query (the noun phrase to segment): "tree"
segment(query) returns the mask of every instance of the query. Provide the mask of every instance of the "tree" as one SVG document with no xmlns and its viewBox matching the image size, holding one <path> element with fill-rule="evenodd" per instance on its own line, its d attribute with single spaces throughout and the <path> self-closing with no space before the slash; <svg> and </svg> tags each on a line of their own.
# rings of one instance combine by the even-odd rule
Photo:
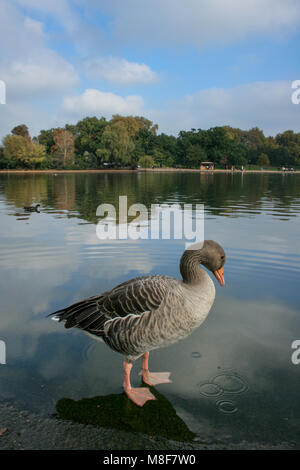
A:
<svg viewBox="0 0 300 470">
<path fill-rule="evenodd" d="M 28 128 L 25 124 L 24 124 L 16 126 L 12 129 L 11 133 L 14 135 L 23 137 L 29 141 L 31 140 Z"/>
<path fill-rule="evenodd" d="M 51 128 L 53 129 L 45 130 L 41 130 L 39 135 L 38 135 L 37 139 L 39 143 L 45 146 L 47 154 L 49 154 L 50 155 L 52 147 L 55 145 L 54 138 L 54 133 L 55 129 Z"/>
<path fill-rule="evenodd" d="M 39 144 L 40 143 L 30 141 L 25 137 L 18 135 L 7 135 L 3 140 L 3 147 L 4 145 L 3 154 L 5 159 L 12 162 L 16 161 L 20 164 L 29 168 L 33 168 L 42 163 L 45 159 L 46 155 L 46 151 L 44 146 Z"/>
<path fill-rule="evenodd" d="M 206 161 L 207 159 L 207 155 L 204 149 L 199 145 L 191 145 L 188 149 L 186 155 L 186 166 L 191 167 L 199 167 L 201 162 L 202 161 Z"/>
<path fill-rule="evenodd" d="M 77 154 L 83 155 L 86 150 L 91 154 L 96 155 L 97 149 L 101 146 L 102 138 L 103 133 L 108 123 L 104 117 L 99 119 L 96 117 L 86 117 L 80 121 L 75 125 L 66 125 L 65 128 L 70 132 L 71 132 L 75 140 L 75 150 Z"/>
<path fill-rule="evenodd" d="M 268 156 L 266 154 L 262 153 L 259 157 L 257 162 L 259 166 L 263 167 L 264 166 L 268 166 L 270 165 L 270 161 Z"/>
<path fill-rule="evenodd" d="M 152 135 L 156 135 L 157 130 L 159 125 L 153 125 L 153 122 L 143 117 L 138 116 L 132 117 L 134 116 L 127 116 L 113 115 L 112 120 L 111 118 L 110 124 L 114 125 L 116 123 L 122 123 L 125 127 L 130 137 L 132 137 L 136 135 L 138 131 L 143 129 L 149 131 Z"/>
<path fill-rule="evenodd" d="M 257 150 L 257 151 L 263 148 L 265 144 L 266 140 L 263 131 L 258 128 L 259 127 L 256 127 L 252 128 L 248 131 L 243 131 L 242 139 L 242 143 L 244 143 L 247 148 Z"/>
<path fill-rule="evenodd" d="M 139 161 L 140 166 L 143 168 L 151 168 L 153 167 L 155 163 L 152 157 L 153 156 L 148 155 L 144 155 L 146 156 L 141 157 Z"/>
<path fill-rule="evenodd" d="M 115 162 L 125 164 L 131 163 L 134 149 L 135 146 L 133 141 L 130 137 L 126 129 L 126 128 L 122 122 L 115 122 L 115 123 L 107 125 L 103 133 L 102 137 L 101 144 L 97 151 L 97 156 L 108 162 Z"/>
<path fill-rule="evenodd" d="M 119 165 L 123 164 L 135 167 L 142 157 L 151 156 L 155 166 L 163 167 L 167 166 L 198 167 L 201 161 L 213 161 L 217 167 L 226 165 L 245 166 L 249 163 L 265 166 L 296 166 L 300 164 L 300 133 L 288 130 L 271 137 L 265 137 L 263 131 L 257 127 L 245 130 L 228 126 L 216 126 L 207 130 L 193 128 L 188 131 L 180 131 L 177 137 L 165 134 L 157 135 L 158 126 L 142 116 L 126 116 L 114 115 L 109 122 L 103 117 L 87 117 L 79 121 L 74 125 L 66 124 L 65 128 L 41 130 L 38 136 L 31 139 L 28 128 L 24 123 L 13 127 L 10 138 L 6 138 L 4 147 L 0 154 L 0 164 L 2 168 L 21 166 L 32 167 L 40 165 L 44 168 L 53 168 L 75 162 L 77 168 L 96 168 L 105 162 Z"/>
<path fill-rule="evenodd" d="M 163 167 L 165 162 L 165 156 L 159 149 L 155 148 L 153 152 L 152 157 L 157 167 Z"/>
<path fill-rule="evenodd" d="M 283 148 L 287 151 L 289 155 L 285 158 L 286 162 L 283 164 L 295 165 L 299 164 L 300 160 L 300 133 L 295 133 L 291 130 L 288 130 L 280 134 L 277 134 L 275 138 L 276 143 L 282 148 Z"/>
<path fill-rule="evenodd" d="M 142 128 L 135 134 L 134 139 L 135 145 L 137 145 L 141 148 L 144 155 L 147 154 L 152 154 L 153 152 L 155 142 L 157 138 L 153 133 L 152 131 L 148 129 Z"/>
<path fill-rule="evenodd" d="M 52 152 L 59 161 L 62 162 L 64 168 L 67 164 L 74 163 L 74 138 L 72 134 L 68 131 L 64 129 L 56 129 L 53 133 L 54 143 L 54 147 L 52 148 Z"/>
<path fill-rule="evenodd" d="M 178 157 L 178 152 L 177 139 L 173 136 L 169 136 L 163 133 L 154 137 L 153 144 L 154 151 L 152 152 L 155 162 L 160 164 L 160 166 L 169 166 L 174 164 Z"/>
</svg>

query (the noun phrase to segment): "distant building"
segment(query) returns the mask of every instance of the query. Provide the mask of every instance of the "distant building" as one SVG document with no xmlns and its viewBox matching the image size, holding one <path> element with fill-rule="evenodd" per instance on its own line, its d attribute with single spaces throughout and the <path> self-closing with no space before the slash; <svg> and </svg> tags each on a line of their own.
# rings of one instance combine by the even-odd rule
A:
<svg viewBox="0 0 300 470">
<path fill-rule="evenodd" d="M 200 166 L 200 170 L 214 170 L 214 162 L 201 162 Z"/>
</svg>

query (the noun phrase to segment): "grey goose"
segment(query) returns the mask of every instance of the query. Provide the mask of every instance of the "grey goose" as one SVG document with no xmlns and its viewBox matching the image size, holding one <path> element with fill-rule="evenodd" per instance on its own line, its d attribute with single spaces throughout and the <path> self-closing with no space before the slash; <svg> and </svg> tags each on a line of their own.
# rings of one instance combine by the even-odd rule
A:
<svg viewBox="0 0 300 470">
<path fill-rule="evenodd" d="M 182 280 L 162 275 L 156 275 L 137 277 L 121 284 L 106 292 L 86 299 L 51 314 L 52 318 L 59 321 L 63 321 L 66 328 L 76 327 L 94 338 L 102 341 L 107 344 L 110 348 L 124 356 L 123 366 L 124 374 L 123 388 L 128 397 L 139 406 L 143 406 L 147 401 L 156 399 L 147 387 L 133 388 L 130 382 L 130 375 L 133 363 L 138 358 L 142 356 L 142 369 L 141 374 L 144 383 L 150 386 L 170 382 L 170 373 L 149 373 L 148 363 L 149 351 L 167 346 L 187 337 L 205 320 L 211 308 L 215 298 L 215 286 L 207 271 L 199 267 L 202 265 L 212 272 L 221 285 L 225 286 L 224 275 L 225 254 L 222 247 L 213 240 L 205 240 L 200 249 L 188 249 L 184 251 L 180 261 L 180 271 Z"/>
</svg>

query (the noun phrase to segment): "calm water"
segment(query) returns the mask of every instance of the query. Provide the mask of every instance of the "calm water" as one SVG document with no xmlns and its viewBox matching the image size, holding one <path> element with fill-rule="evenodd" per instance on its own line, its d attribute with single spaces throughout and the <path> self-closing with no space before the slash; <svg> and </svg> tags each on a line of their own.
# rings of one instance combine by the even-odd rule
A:
<svg viewBox="0 0 300 470">
<path fill-rule="evenodd" d="M 45 317 L 52 311 L 108 289 L 125 280 L 143 274 L 163 274 L 179 277 L 178 263 L 185 243 L 178 240 L 100 241 L 96 236 L 96 207 L 103 202 L 118 205 L 118 195 L 128 195 L 129 204 L 142 203 L 149 207 L 154 203 L 205 203 L 205 237 L 220 242 L 228 255 L 225 270 L 226 288 L 217 286 L 216 301 L 205 323 L 187 339 L 168 348 L 152 352 L 149 358 L 152 371 L 172 371 L 173 384 L 158 385 L 157 390 L 168 400 L 178 415 L 202 441 L 217 440 L 275 442 L 299 442 L 300 424 L 300 365 L 293 365 L 291 343 L 300 337 L 300 294 L 299 285 L 300 263 L 300 175 L 224 175 L 127 173 L 129 174 L 0 175 L 0 295 L 1 301 L 0 338 L 6 342 L 7 352 L 6 365 L 0 365 L 0 401 L 7 400 L 42 414 L 53 413 L 58 400 L 64 397 L 76 399 L 122 393 L 122 357 L 78 331 L 69 330 Z M 35 203 L 41 203 L 41 213 L 26 214 L 21 207 Z M 138 371 L 141 364 L 137 360 L 132 373 L 133 385 L 139 385 Z"/>
</svg>

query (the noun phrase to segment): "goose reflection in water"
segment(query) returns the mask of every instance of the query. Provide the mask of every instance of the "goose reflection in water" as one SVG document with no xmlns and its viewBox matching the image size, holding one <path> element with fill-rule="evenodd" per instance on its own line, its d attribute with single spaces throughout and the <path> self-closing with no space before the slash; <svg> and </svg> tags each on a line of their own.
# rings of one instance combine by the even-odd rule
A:
<svg viewBox="0 0 300 470">
<path fill-rule="evenodd" d="M 155 389 L 151 387 L 151 392 L 156 398 L 156 402 L 150 401 L 141 409 L 137 407 L 124 393 L 120 394 L 112 394 L 104 396 L 98 396 L 91 398 L 84 398 L 77 401 L 67 398 L 60 399 L 56 404 L 56 410 L 59 418 L 69 420 L 83 424 L 112 428 L 128 432 L 138 432 L 166 438 L 179 441 L 191 441 L 197 437 L 176 413 L 175 409 L 169 401 Z"/>
</svg>

